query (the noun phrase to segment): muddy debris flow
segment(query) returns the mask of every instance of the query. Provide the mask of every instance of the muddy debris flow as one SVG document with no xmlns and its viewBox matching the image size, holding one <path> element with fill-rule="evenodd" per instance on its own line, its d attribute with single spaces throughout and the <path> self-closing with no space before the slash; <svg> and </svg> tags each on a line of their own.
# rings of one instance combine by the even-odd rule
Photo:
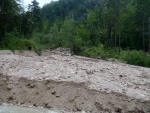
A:
<svg viewBox="0 0 150 113">
<path fill-rule="evenodd" d="M 6 103 L 16 105 L 21 105 L 37 107 L 43 107 L 45 108 L 69 112 L 80 112 L 84 111 L 88 113 L 146 113 L 150 113 L 150 68 L 146 68 L 142 67 L 129 65 L 118 61 L 117 60 L 111 61 L 90 58 L 72 55 L 70 54 L 69 50 L 59 48 L 55 50 L 46 50 L 42 52 L 40 56 L 35 53 L 31 51 L 0 51 L 0 104 Z"/>
</svg>

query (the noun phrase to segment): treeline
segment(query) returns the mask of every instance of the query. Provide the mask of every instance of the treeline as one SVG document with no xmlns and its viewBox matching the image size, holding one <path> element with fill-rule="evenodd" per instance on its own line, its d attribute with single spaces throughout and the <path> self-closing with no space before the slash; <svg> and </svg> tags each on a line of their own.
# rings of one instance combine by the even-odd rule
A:
<svg viewBox="0 0 150 113">
<path fill-rule="evenodd" d="M 29 4 L 28 11 L 24 11 L 24 9 L 21 1 L 17 0 L 0 0 L 0 39 L 1 47 L 7 47 L 16 49 L 20 48 L 20 44 L 16 47 L 18 40 L 24 39 L 29 44 L 22 44 L 25 46 L 29 46 L 34 44 L 34 47 L 39 49 L 48 48 L 53 48 L 62 47 L 71 48 L 75 55 L 76 54 L 97 57 L 97 56 L 104 57 L 112 57 L 121 59 L 133 64 L 146 66 L 150 67 L 150 59 L 148 54 L 143 52 L 150 52 L 150 0 L 62 0 L 54 1 L 45 5 L 41 9 L 38 5 L 38 1 L 34 0 Z M 137 58 L 133 60 L 134 53 Z M 10 43 L 13 42 L 13 44 Z"/>
<path fill-rule="evenodd" d="M 125 49 L 134 49 L 138 50 L 149 51 L 149 28 L 150 6 L 150 1 L 148 0 L 59 0 L 59 1 L 48 4 L 44 6 L 41 10 L 42 14 L 42 18 L 46 21 L 44 25 L 45 26 L 49 26 L 47 29 L 48 31 L 54 29 L 52 28 L 57 27 L 59 28 L 55 31 L 61 32 L 60 31 L 64 30 L 65 34 L 66 32 L 65 37 L 60 37 L 63 39 L 67 38 L 67 34 L 68 33 L 72 34 L 73 35 L 69 37 L 71 38 L 75 38 L 71 40 L 73 40 L 77 39 L 78 41 L 80 40 L 83 46 L 96 46 L 100 43 L 104 44 L 107 47 L 112 47 L 116 50 L 117 46 L 118 47 L 120 52 L 120 48 Z M 44 28 L 46 35 L 48 32 Z M 73 27 L 72 28 L 72 32 L 71 29 L 68 27 Z M 67 25 L 68 26 L 64 27 L 66 23 Z M 68 28 L 69 32 L 67 32 L 67 29 Z M 50 25 L 45 25 L 48 24 Z"/>
</svg>

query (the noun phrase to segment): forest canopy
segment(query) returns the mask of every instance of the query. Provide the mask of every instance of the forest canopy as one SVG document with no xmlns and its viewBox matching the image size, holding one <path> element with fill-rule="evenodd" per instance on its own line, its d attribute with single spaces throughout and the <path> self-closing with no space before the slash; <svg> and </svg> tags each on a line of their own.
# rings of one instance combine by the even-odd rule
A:
<svg viewBox="0 0 150 113">
<path fill-rule="evenodd" d="M 44 5 L 42 8 L 40 8 L 38 2 L 34 0 L 28 5 L 28 9 L 26 12 L 22 4 L 22 0 L 1 0 L 0 3 L 0 49 L 29 49 L 25 46 L 33 45 L 34 49 L 42 50 L 41 49 L 62 47 L 67 48 L 71 48 L 74 54 L 96 57 L 104 57 L 111 58 L 109 57 L 118 58 L 127 61 L 128 63 L 150 67 L 150 60 L 148 52 L 150 53 L 150 0 L 62 0 L 54 1 Z M 136 55 L 137 58 L 133 59 Z"/>
</svg>

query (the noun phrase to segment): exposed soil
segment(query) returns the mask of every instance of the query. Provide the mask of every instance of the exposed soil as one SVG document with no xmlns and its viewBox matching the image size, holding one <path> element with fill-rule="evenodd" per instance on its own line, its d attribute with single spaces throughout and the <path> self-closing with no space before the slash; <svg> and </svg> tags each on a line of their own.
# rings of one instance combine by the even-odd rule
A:
<svg viewBox="0 0 150 113">
<path fill-rule="evenodd" d="M 54 51 L 49 50 L 43 51 L 41 56 L 39 56 L 35 53 L 30 51 L 0 51 L 0 104 L 5 103 L 10 103 L 16 105 L 24 105 L 31 106 L 31 105 L 36 107 L 41 106 L 48 108 L 63 110 L 70 112 L 78 112 L 83 111 L 93 113 L 132 113 L 150 113 L 150 68 L 139 67 L 126 64 L 116 61 L 114 62 L 96 59 L 89 58 L 78 56 L 71 56 L 68 51 L 59 49 Z"/>
</svg>

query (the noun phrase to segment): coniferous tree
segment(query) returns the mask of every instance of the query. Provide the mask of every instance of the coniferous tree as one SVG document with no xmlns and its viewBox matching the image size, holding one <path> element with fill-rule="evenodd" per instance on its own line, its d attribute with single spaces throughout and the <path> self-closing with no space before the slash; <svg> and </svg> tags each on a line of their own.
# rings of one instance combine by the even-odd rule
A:
<svg viewBox="0 0 150 113">
<path fill-rule="evenodd" d="M 21 8 L 18 0 L 1 0 L 0 3 L 0 34 L 1 38 L 0 40 L 5 37 L 7 32 L 12 32 L 16 27 L 15 22 L 14 24 L 17 15 L 20 13 Z"/>
</svg>

